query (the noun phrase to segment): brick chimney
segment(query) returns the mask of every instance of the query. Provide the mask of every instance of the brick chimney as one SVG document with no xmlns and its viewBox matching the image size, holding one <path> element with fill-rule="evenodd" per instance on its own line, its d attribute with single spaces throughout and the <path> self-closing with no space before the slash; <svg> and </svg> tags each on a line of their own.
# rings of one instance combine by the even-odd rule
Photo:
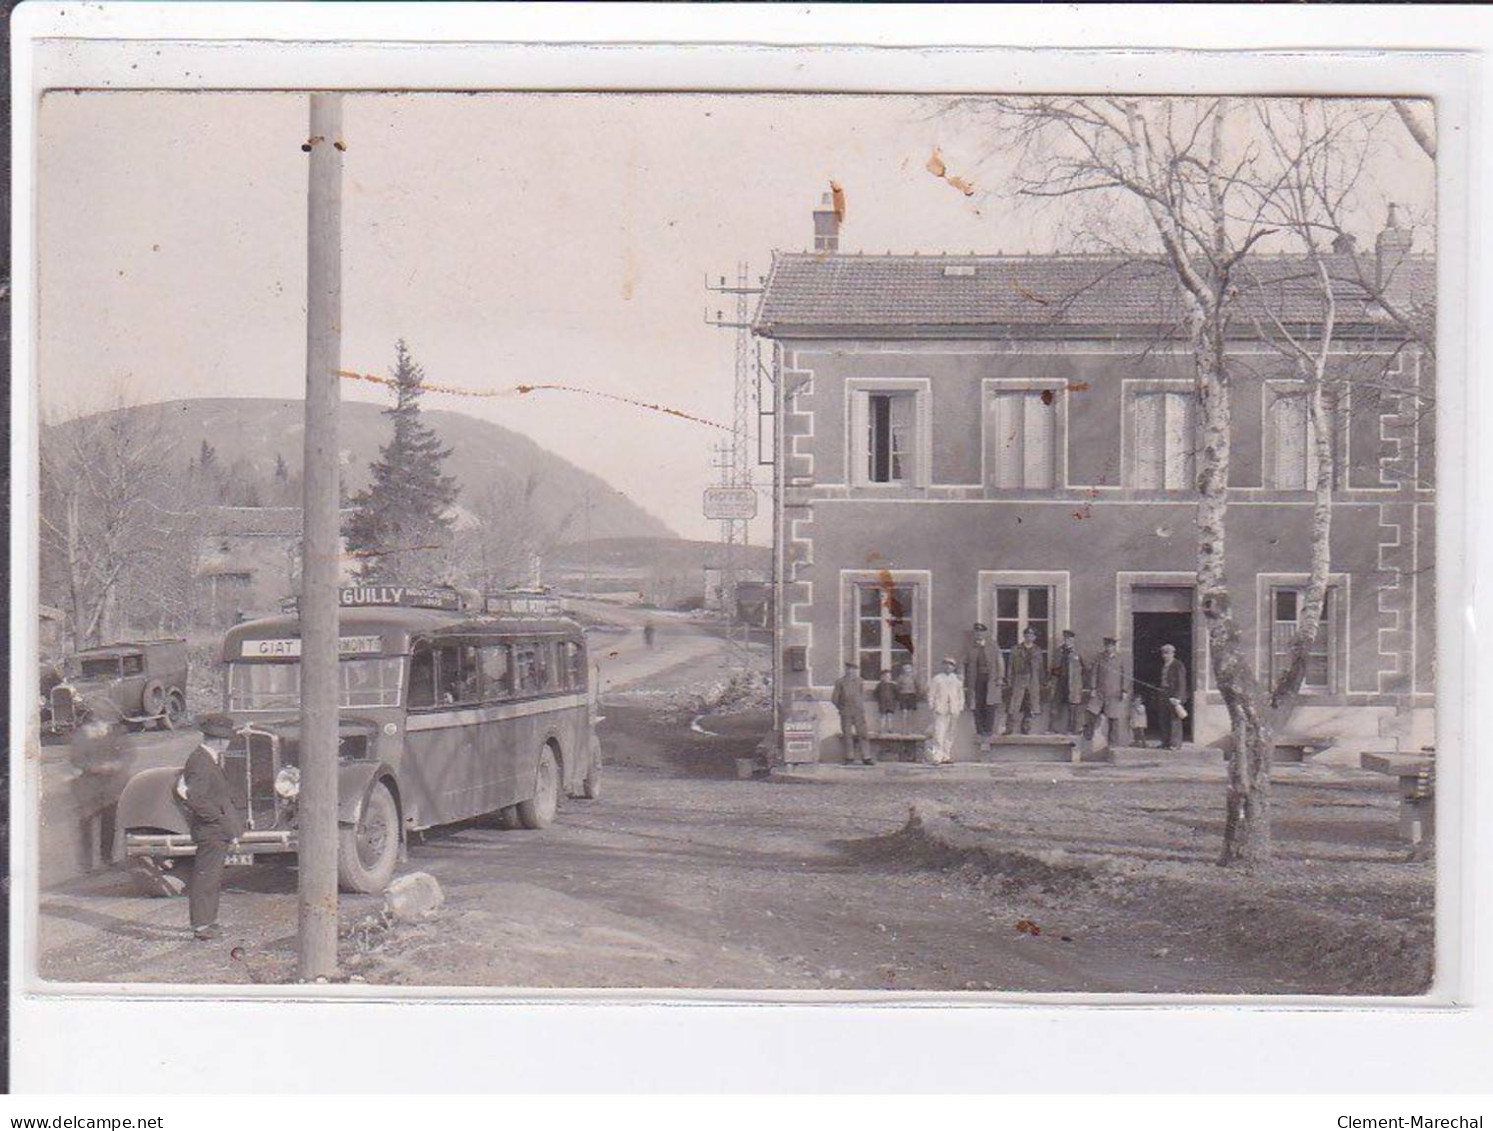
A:
<svg viewBox="0 0 1493 1131">
<path fill-rule="evenodd" d="M 839 247 L 840 213 L 836 206 L 832 193 L 827 192 L 822 195 L 821 205 L 813 211 L 814 231 L 814 251 L 819 252 L 837 252 Z"/>
<path fill-rule="evenodd" d="M 1411 231 L 1401 226 L 1396 203 L 1389 203 L 1385 228 L 1379 234 L 1376 241 L 1377 264 L 1376 269 L 1376 283 L 1381 289 L 1390 283 L 1394 273 L 1405 256 L 1409 254 L 1413 241 L 1413 235 Z"/>
</svg>

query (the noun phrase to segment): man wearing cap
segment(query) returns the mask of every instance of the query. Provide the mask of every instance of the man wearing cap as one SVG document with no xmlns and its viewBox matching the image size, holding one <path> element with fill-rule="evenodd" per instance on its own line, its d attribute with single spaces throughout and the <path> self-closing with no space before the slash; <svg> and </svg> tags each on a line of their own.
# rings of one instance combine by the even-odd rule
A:
<svg viewBox="0 0 1493 1131">
<path fill-rule="evenodd" d="M 1062 642 L 1052 668 L 1053 686 L 1053 731 L 1062 734 L 1078 734 L 1083 702 L 1087 699 L 1085 665 L 1078 651 L 1076 633 L 1069 628 L 1062 631 Z"/>
<path fill-rule="evenodd" d="M 1037 634 L 1034 628 L 1028 627 L 1023 631 L 1021 644 L 1012 649 L 1008 668 L 1009 686 L 1005 734 L 1010 736 L 1019 713 L 1021 734 L 1030 734 L 1032 729 L 1031 719 L 1041 708 L 1043 678 L 1047 668 L 1045 655 L 1037 645 Z"/>
<path fill-rule="evenodd" d="M 1183 742 L 1183 719 L 1185 715 L 1185 702 L 1188 696 L 1188 680 L 1185 665 L 1176 658 L 1176 648 L 1170 644 L 1164 644 L 1161 649 L 1163 664 L 1159 680 L 1161 713 L 1164 723 L 1165 742 L 1168 749 L 1180 749 Z"/>
<path fill-rule="evenodd" d="M 203 740 L 190 754 L 177 783 L 177 794 L 185 810 L 196 851 L 189 884 L 189 918 L 194 937 L 202 941 L 220 937 L 223 931 L 217 922 L 222 874 L 229 847 L 244 831 L 242 819 L 230 800 L 227 780 L 221 767 L 222 758 L 235 733 L 231 719 L 225 716 L 213 715 L 201 720 Z"/>
<path fill-rule="evenodd" d="M 966 651 L 963 667 L 965 701 L 973 713 L 977 739 L 987 740 L 993 732 L 995 708 L 1000 699 L 1001 687 L 1004 681 L 1004 668 L 1001 654 L 991 641 L 986 624 L 976 623 L 973 627 L 973 639 Z"/>
<path fill-rule="evenodd" d="M 857 662 L 853 660 L 846 660 L 844 673 L 834 686 L 831 699 L 839 714 L 844 745 L 844 763 L 851 764 L 858 760 L 867 765 L 873 764 L 867 741 L 867 725 L 864 701 L 864 689 Z"/>
<path fill-rule="evenodd" d="M 1122 661 L 1117 649 L 1117 639 L 1106 635 L 1100 652 L 1090 664 L 1092 696 L 1086 722 L 1085 737 L 1092 740 L 1100 718 L 1106 721 L 1108 745 L 1113 748 L 1119 745 L 1119 726 L 1125 704 L 1125 681 Z"/>
<path fill-rule="evenodd" d="M 952 763 L 953 734 L 956 722 L 965 708 L 964 683 L 958 674 L 959 663 L 955 657 L 949 656 L 942 661 L 942 669 L 930 682 L 928 697 L 929 706 L 933 713 L 933 724 L 928 747 L 928 762 L 937 765 Z"/>
</svg>

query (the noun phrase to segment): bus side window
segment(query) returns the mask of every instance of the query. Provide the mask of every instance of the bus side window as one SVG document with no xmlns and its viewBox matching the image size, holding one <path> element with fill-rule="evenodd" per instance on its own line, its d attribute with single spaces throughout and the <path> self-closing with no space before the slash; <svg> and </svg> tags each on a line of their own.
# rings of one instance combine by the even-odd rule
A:
<svg viewBox="0 0 1493 1131">
<path fill-rule="evenodd" d="M 509 646 L 505 644 L 483 646 L 480 650 L 481 678 L 481 700 L 485 702 L 509 698 L 513 692 L 513 677 Z"/>
<path fill-rule="evenodd" d="M 437 670 L 438 702 L 442 705 L 461 705 L 475 703 L 478 699 L 478 666 L 475 646 L 469 644 L 449 643 L 439 647 Z"/>
<path fill-rule="evenodd" d="M 417 642 L 412 651 L 410 666 L 410 682 L 408 704 L 411 709 L 435 706 L 435 680 L 434 657 L 429 644 L 425 642 Z"/>
<path fill-rule="evenodd" d="M 568 686 L 574 690 L 584 690 L 587 685 L 587 666 L 584 648 L 580 642 L 574 641 L 566 641 L 564 647 L 567 662 Z"/>
<path fill-rule="evenodd" d="M 536 644 L 526 641 L 515 646 L 515 673 L 518 693 L 526 695 L 535 693 L 539 688 Z"/>
</svg>

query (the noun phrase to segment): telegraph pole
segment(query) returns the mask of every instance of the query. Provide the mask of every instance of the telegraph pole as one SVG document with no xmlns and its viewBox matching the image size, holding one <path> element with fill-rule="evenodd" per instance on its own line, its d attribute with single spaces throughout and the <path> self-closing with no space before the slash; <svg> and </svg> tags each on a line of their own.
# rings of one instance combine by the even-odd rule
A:
<svg viewBox="0 0 1493 1131">
<path fill-rule="evenodd" d="M 337 890 L 338 594 L 340 542 L 338 516 L 338 454 L 341 284 L 342 105 L 340 93 L 310 94 L 308 199 L 307 318 L 303 526 L 304 560 L 300 609 L 302 644 L 300 791 L 298 805 L 299 892 L 298 899 L 299 976 L 304 982 L 333 975 L 337 968 L 338 908 Z"/>
</svg>

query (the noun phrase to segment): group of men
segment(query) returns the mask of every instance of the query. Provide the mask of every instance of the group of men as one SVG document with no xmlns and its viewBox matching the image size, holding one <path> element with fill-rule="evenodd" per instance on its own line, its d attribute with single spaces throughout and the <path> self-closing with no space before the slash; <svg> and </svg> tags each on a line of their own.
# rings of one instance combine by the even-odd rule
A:
<svg viewBox="0 0 1493 1131">
<path fill-rule="evenodd" d="M 977 622 L 962 663 L 954 656 L 946 656 L 927 690 L 927 704 L 933 716 L 928 745 L 928 760 L 938 765 L 951 761 L 955 722 L 965 709 L 973 712 L 977 739 L 984 743 L 994 735 L 997 710 L 1005 714 L 1004 734 L 1030 734 L 1047 706 L 1053 733 L 1081 734 L 1091 741 L 1103 719 L 1109 745 L 1119 745 L 1125 718 L 1130 713 L 1136 741 L 1144 746 L 1145 700 L 1151 699 L 1168 749 L 1181 747 L 1188 689 L 1188 675 L 1172 644 L 1161 646 L 1162 664 L 1157 684 L 1144 688 L 1151 693 L 1136 696 L 1113 637 L 1104 636 L 1101 650 L 1088 662 L 1079 654 L 1077 633 L 1063 629 L 1061 646 L 1050 663 L 1034 628 L 1027 626 L 1007 659 L 992 640 L 987 625 Z M 847 661 L 845 674 L 833 689 L 832 702 L 839 712 L 847 762 L 871 763 L 861 675 L 856 661 Z"/>
</svg>

